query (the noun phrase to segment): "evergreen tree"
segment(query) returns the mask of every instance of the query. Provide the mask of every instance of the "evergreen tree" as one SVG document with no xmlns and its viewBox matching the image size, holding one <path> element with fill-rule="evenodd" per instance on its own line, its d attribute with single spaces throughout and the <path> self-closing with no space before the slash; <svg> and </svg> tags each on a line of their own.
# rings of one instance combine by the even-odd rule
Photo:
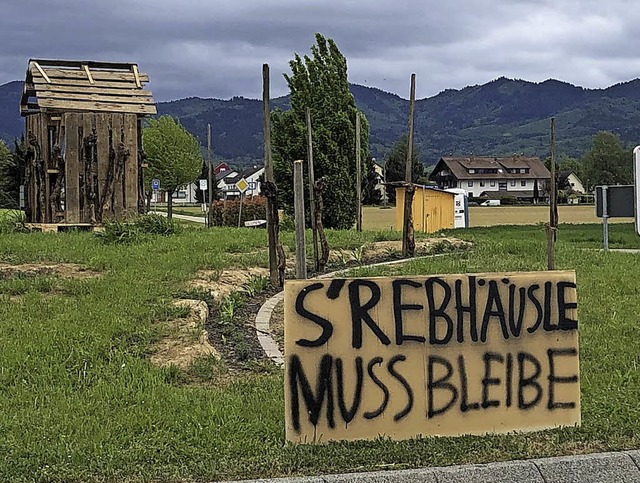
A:
<svg viewBox="0 0 640 483">
<path fill-rule="evenodd" d="M 9 149 L 4 142 L 0 140 L 0 208 L 10 208 L 14 209 L 18 208 L 19 196 L 19 187 L 22 181 L 22 177 L 19 168 L 18 160 L 15 155 Z M 15 144 L 17 153 L 20 146 L 16 140 Z"/>
<path fill-rule="evenodd" d="M 376 187 L 379 182 L 379 176 L 375 169 L 375 164 L 372 158 L 368 158 L 365 162 L 366 166 L 365 174 L 363 178 L 363 185 L 362 190 L 363 204 L 368 205 L 376 205 L 380 203 L 382 198 L 381 193 Z"/>
<path fill-rule="evenodd" d="M 172 195 L 178 188 L 194 181 L 198 176 L 202 167 L 203 161 L 198 140 L 170 116 L 165 115 L 158 118 L 149 120 L 149 124 L 144 130 L 143 142 L 149 165 L 147 179 L 159 179 L 162 190 L 166 191 L 168 198 L 167 212 L 168 218 L 172 219 Z"/>
<path fill-rule="evenodd" d="M 387 157 L 385 162 L 386 176 L 387 183 L 405 180 L 408 139 L 408 135 L 405 134 L 396 142 Z M 419 152 L 415 144 L 412 153 L 412 166 L 413 164 L 412 180 L 415 184 L 424 181 L 424 167 L 419 159 Z M 395 188 L 391 186 L 387 186 L 387 195 L 390 203 L 395 203 Z"/>
<path fill-rule="evenodd" d="M 361 119 L 361 160 L 368 160 L 368 147 L 369 127 L 364 115 L 358 112 L 347 79 L 347 62 L 332 39 L 325 39 L 321 34 L 315 34 L 316 44 L 311 47 L 311 57 L 295 55 L 294 59 L 290 61 L 291 75 L 284 74 L 290 90 L 290 111 L 276 111 L 272 113 L 272 140 L 274 173 L 279 192 L 279 201 L 287 214 L 293 216 L 293 162 L 298 159 L 307 160 L 306 107 L 310 108 L 311 115 L 315 180 L 325 177 L 328 192 L 324 199 L 323 225 L 327 228 L 350 228 L 355 222 L 356 215 L 355 190 L 356 171 L 355 160 L 355 119 L 358 114 Z M 307 167 L 304 162 L 305 189 L 307 220 L 309 220 L 308 181 Z"/>
</svg>

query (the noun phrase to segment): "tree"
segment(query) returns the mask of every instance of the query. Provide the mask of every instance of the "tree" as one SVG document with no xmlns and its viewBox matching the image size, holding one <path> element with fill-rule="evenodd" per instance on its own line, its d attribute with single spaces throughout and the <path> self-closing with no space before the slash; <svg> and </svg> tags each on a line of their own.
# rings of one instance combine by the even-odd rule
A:
<svg viewBox="0 0 640 483">
<path fill-rule="evenodd" d="M 213 187 L 208 187 L 208 189 L 203 191 L 198 188 L 196 191 L 196 201 L 199 203 L 208 203 L 209 197 L 209 189 L 213 188 L 212 195 L 212 200 L 216 200 L 218 196 L 216 183 L 214 174 L 213 179 Z M 203 179 L 207 180 L 207 184 L 208 186 L 209 170 L 209 163 L 205 160 L 203 163 L 201 171 L 199 175 L 199 179 Z M 204 199 L 202 198 L 204 194 Z"/>
<path fill-rule="evenodd" d="M 620 138 L 611 132 L 601 131 L 594 136 L 592 140 L 592 146 L 582 159 L 586 171 L 587 183 L 592 187 L 598 185 L 633 184 L 633 175 L 632 156 L 630 151 L 625 149 L 622 144 Z"/>
<path fill-rule="evenodd" d="M 168 199 L 167 211 L 169 220 L 172 218 L 172 195 L 178 188 L 194 181 L 198 176 L 202 167 L 203 161 L 198 140 L 170 116 L 165 115 L 155 119 L 150 119 L 148 125 L 144 130 L 143 137 L 143 142 L 148 162 L 147 179 L 156 178 L 160 180 L 160 186 L 167 193 Z"/>
<path fill-rule="evenodd" d="M 275 110 L 272 114 L 272 148 L 275 180 L 278 187 L 279 201 L 287 214 L 293 216 L 293 162 L 298 159 L 307 160 L 306 117 L 306 107 L 311 113 L 315 180 L 324 178 L 330 194 L 324 197 L 323 225 L 327 228 L 350 228 L 354 224 L 356 216 L 355 189 L 356 170 L 355 161 L 355 121 L 357 114 L 361 120 L 361 160 L 368 160 L 368 147 L 369 127 L 364 115 L 358 112 L 347 79 L 347 62 L 332 39 L 325 39 L 321 34 L 315 34 L 316 44 L 311 47 L 312 57 L 296 55 L 289 63 L 292 73 L 284 75 L 290 90 L 290 111 Z M 305 190 L 307 217 L 309 221 L 308 180 L 305 163 Z"/>
<path fill-rule="evenodd" d="M 9 151 L 8 147 L 0 140 L 0 207 L 17 209 L 19 206 L 19 200 L 20 186 L 25 183 L 25 176 L 26 154 L 27 148 L 23 136 L 19 141 L 15 138 L 13 152 Z"/>
<path fill-rule="evenodd" d="M 408 139 L 408 135 L 404 134 L 394 145 L 392 149 L 386 158 L 385 165 L 387 183 L 405 180 Z M 417 183 L 424 180 L 424 167 L 419 159 L 420 153 L 415 145 L 412 154 L 412 164 L 413 168 L 412 175 L 412 182 Z M 395 188 L 391 186 L 387 186 L 387 195 L 390 202 L 395 204 Z"/>
<path fill-rule="evenodd" d="M 381 199 L 381 192 L 377 188 L 379 181 L 379 176 L 375 169 L 375 164 L 372 158 L 368 158 L 365 162 L 366 166 L 365 174 L 363 178 L 362 195 L 364 205 L 376 205 L 380 203 Z"/>
</svg>

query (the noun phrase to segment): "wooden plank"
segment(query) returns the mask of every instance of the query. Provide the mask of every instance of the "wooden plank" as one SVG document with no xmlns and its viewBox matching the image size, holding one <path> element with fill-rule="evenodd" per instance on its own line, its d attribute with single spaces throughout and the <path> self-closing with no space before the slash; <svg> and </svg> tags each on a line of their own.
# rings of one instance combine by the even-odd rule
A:
<svg viewBox="0 0 640 483">
<path fill-rule="evenodd" d="M 91 87 L 99 87 L 119 89 L 137 89 L 137 88 L 134 82 L 122 81 L 99 81 L 94 79 L 94 84 L 92 84 L 86 79 L 58 79 L 54 78 L 52 81 L 51 86 L 68 86 Z M 36 89 L 40 89 L 41 86 L 45 85 L 49 85 L 45 80 L 40 77 L 33 77 L 32 82 Z"/>
<path fill-rule="evenodd" d="M 132 67 L 132 71 L 134 75 L 135 80 L 137 87 L 141 88 L 142 86 L 140 78 L 140 74 L 138 70 L 138 66 L 135 64 L 133 64 Z"/>
<path fill-rule="evenodd" d="M 61 85 L 51 84 L 39 84 L 37 87 L 37 93 L 44 97 L 44 93 L 53 92 L 63 92 L 81 94 L 97 94 L 104 95 L 127 96 L 133 96 L 152 97 L 153 95 L 151 91 L 137 88 L 115 88 L 97 87 L 96 85 L 90 86 Z M 32 96 L 36 96 L 36 89 L 34 85 L 29 92 Z"/>
<path fill-rule="evenodd" d="M 61 69 L 49 68 L 41 72 L 32 68 L 31 73 L 34 79 L 40 77 L 44 79 L 48 78 L 53 81 L 55 79 L 87 79 L 87 75 L 85 71 L 80 69 Z M 95 70 L 91 72 L 92 78 L 96 81 L 127 81 L 131 82 L 135 85 L 136 79 L 132 71 L 125 72 L 121 72 L 102 70 Z M 149 78 L 147 74 L 139 73 L 139 80 L 142 82 L 149 82 Z"/>
<path fill-rule="evenodd" d="M 51 83 L 50 77 L 47 74 L 42 68 L 39 64 L 38 62 L 33 62 L 32 65 L 47 83 Z"/>
<path fill-rule="evenodd" d="M 125 208 L 128 214 L 136 214 L 138 207 L 138 165 L 137 152 L 138 148 L 137 129 L 137 116 L 133 114 L 124 114 L 124 139 L 125 145 L 131 153 L 126 161 L 124 173 L 124 196 Z"/>
<path fill-rule="evenodd" d="M 50 208 L 50 203 L 51 187 L 50 178 L 47 172 L 50 167 L 51 150 L 49 144 L 48 120 L 49 116 L 43 114 L 39 116 L 40 120 L 39 125 L 39 137 L 41 144 L 43 161 L 45 197 L 45 206 L 43 207 L 44 217 L 44 221 L 48 223 L 52 221 L 52 214 Z"/>
<path fill-rule="evenodd" d="M 91 72 L 86 64 L 85 63 L 82 67 L 90 83 L 93 84 L 95 83 Z"/>
<path fill-rule="evenodd" d="M 83 65 L 87 65 L 91 68 L 118 70 L 128 71 L 131 69 L 132 63 L 113 62 L 103 61 L 83 61 L 73 60 L 51 59 L 39 59 L 31 58 L 28 62 L 37 62 L 43 67 L 47 68 L 52 67 L 74 67 L 79 68 Z"/>
<path fill-rule="evenodd" d="M 97 137 L 98 183 L 98 207 L 103 195 L 104 191 L 106 188 L 106 180 L 108 176 L 110 142 L 111 116 L 106 113 L 99 113 L 95 115 L 96 119 Z"/>
<path fill-rule="evenodd" d="M 85 188 L 87 196 L 85 200 L 85 205 L 84 209 L 85 217 L 83 221 L 87 223 L 91 223 L 96 215 L 98 207 L 97 191 L 96 182 L 97 172 L 96 167 L 91 159 L 91 153 L 87 151 L 84 163 L 88 166 L 84 166 L 84 171 L 88 176 L 84 183 L 89 183 Z M 93 131 L 96 127 L 96 114 L 92 113 L 82 113 L 83 120 L 84 134 L 85 139 L 92 135 Z M 89 195 L 93 192 L 94 194 L 93 198 Z"/>
<path fill-rule="evenodd" d="M 154 102 L 151 96 L 127 96 L 109 95 L 85 93 L 55 92 L 40 91 L 37 93 L 38 101 L 44 99 L 90 101 L 97 102 L 117 103 L 122 104 L 146 104 L 153 105 Z"/>
<path fill-rule="evenodd" d="M 79 202 L 79 150 L 80 142 L 78 132 L 79 122 L 81 115 L 76 113 L 66 113 L 63 120 L 65 128 L 66 145 L 65 158 L 65 208 L 66 214 L 65 219 L 66 223 L 80 223 Z"/>
<path fill-rule="evenodd" d="M 100 102 L 65 101 L 49 99 L 41 99 L 38 105 L 42 108 L 65 110 L 87 111 L 116 112 L 155 115 L 157 112 L 155 105 L 133 104 L 124 105 L 111 103 Z"/>
<path fill-rule="evenodd" d="M 124 192 L 123 177 L 122 175 L 115 180 L 113 200 L 113 212 L 116 217 L 121 217 L 124 213 Z M 123 138 L 123 127 L 124 115 L 120 114 L 113 114 L 111 117 L 113 136 L 113 147 L 116 153 L 116 161 L 118 156 L 117 154 L 121 142 Z M 116 162 L 116 173 L 117 173 L 117 164 Z"/>
</svg>

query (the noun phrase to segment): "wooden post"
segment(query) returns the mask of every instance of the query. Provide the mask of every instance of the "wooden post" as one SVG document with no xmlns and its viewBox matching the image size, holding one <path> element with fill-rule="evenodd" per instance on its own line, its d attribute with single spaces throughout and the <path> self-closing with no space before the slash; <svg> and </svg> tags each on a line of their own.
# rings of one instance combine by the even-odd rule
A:
<svg viewBox="0 0 640 483">
<path fill-rule="evenodd" d="M 550 212 L 549 223 L 547 229 L 547 240 L 548 244 L 547 248 L 548 262 L 548 270 L 555 270 L 555 241 L 557 225 L 557 211 L 556 182 L 555 175 L 556 171 L 555 166 L 555 117 L 551 117 L 550 138 L 550 161 L 551 165 L 550 194 Z"/>
<path fill-rule="evenodd" d="M 318 238 L 315 211 L 315 179 L 313 157 L 312 130 L 310 108 L 306 107 L 307 138 L 308 172 L 309 185 L 310 213 L 313 241 L 313 246 L 314 268 L 316 272 L 319 270 L 319 261 Z"/>
<path fill-rule="evenodd" d="M 403 257 L 413 257 L 415 252 L 415 246 L 412 213 L 413 196 L 415 191 L 412 182 L 412 162 L 413 142 L 414 120 L 415 94 L 415 72 L 411 76 L 410 104 L 409 109 L 408 136 L 407 153 L 405 176 L 406 186 L 404 200 L 404 213 L 403 228 L 402 251 Z"/>
<path fill-rule="evenodd" d="M 356 227 L 357 231 L 362 231 L 362 208 L 361 203 L 362 199 L 361 184 L 361 164 L 360 141 L 360 119 L 359 112 L 356 111 L 355 130 L 355 145 L 356 157 L 355 155 L 356 163 L 356 216 L 357 214 L 356 223 Z"/>
<path fill-rule="evenodd" d="M 265 173 L 265 180 L 269 186 L 274 186 L 274 178 L 271 154 L 270 123 L 270 108 L 269 104 L 270 88 L 269 65 L 265 63 L 263 67 L 263 142 Z M 273 212 L 277 213 L 277 207 L 272 206 L 275 200 L 268 196 L 267 199 L 267 220 L 268 242 L 270 281 L 273 287 L 277 287 L 281 286 L 278 268 L 277 239 L 277 221 L 274 217 Z"/>
<path fill-rule="evenodd" d="M 211 125 L 210 122 L 207 126 L 207 150 L 208 172 L 208 200 L 207 223 L 208 227 L 212 227 L 212 214 L 213 192 L 213 170 L 211 154 Z M 203 198 L 203 204 L 205 201 Z"/>
<path fill-rule="evenodd" d="M 296 258 L 296 278 L 304 280 L 307 276 L 306 269 L 305 236 L 305 220 L 304 199 L 303 160 L 296 160 L 294 163 L 294 202 L 295 224 L 295 236 L 296 246 L 295 250 Z"/>
</svg>

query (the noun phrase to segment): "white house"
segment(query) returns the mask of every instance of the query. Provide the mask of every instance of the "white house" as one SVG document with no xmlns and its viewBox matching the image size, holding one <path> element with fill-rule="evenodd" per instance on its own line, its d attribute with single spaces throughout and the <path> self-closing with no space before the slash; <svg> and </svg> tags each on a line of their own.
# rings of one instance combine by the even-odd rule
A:
<svg viewBox="0 0 640 483">
<path fill-rule="evenodd" d="M 461 188 L 467 191 L 471 197 L 479 197 L 498 198 L 511 197 L 524 201 L 531 201 L 536 195 L 536 189 L 540 198 L 544 197 L 544 192 L 550 180 L 550 172 L 537 157 L 514 156 L 510 157 L 485 157 L 442 157 L 428 178 L 437 183 L 440 188 Z"/>
<path fill-rule="evenodd" d="M 261 195 L 261 188 L 260 177 L 264 172 L 264 166 L 255 166 L 241 172 L 233 171 L 230 174 L 228 171 L 219 174 L 225 174 L 219 179 L 217 187 L 220 197 L 226 199 L 231 199 L 239 197 L 240 193 L 236 186 L 237 182 L 244 178 L 248 185 L 245 196 L 251 197 Z"/>
<path fill-rule="evenodd" d="M 565 186 L 573 192 L 580 194 L 585 194 L 586 190 L 582 182 L 578 176 L 572 171 L 559 171 L 559 186 L 561 187 Z"/>
</svg>

